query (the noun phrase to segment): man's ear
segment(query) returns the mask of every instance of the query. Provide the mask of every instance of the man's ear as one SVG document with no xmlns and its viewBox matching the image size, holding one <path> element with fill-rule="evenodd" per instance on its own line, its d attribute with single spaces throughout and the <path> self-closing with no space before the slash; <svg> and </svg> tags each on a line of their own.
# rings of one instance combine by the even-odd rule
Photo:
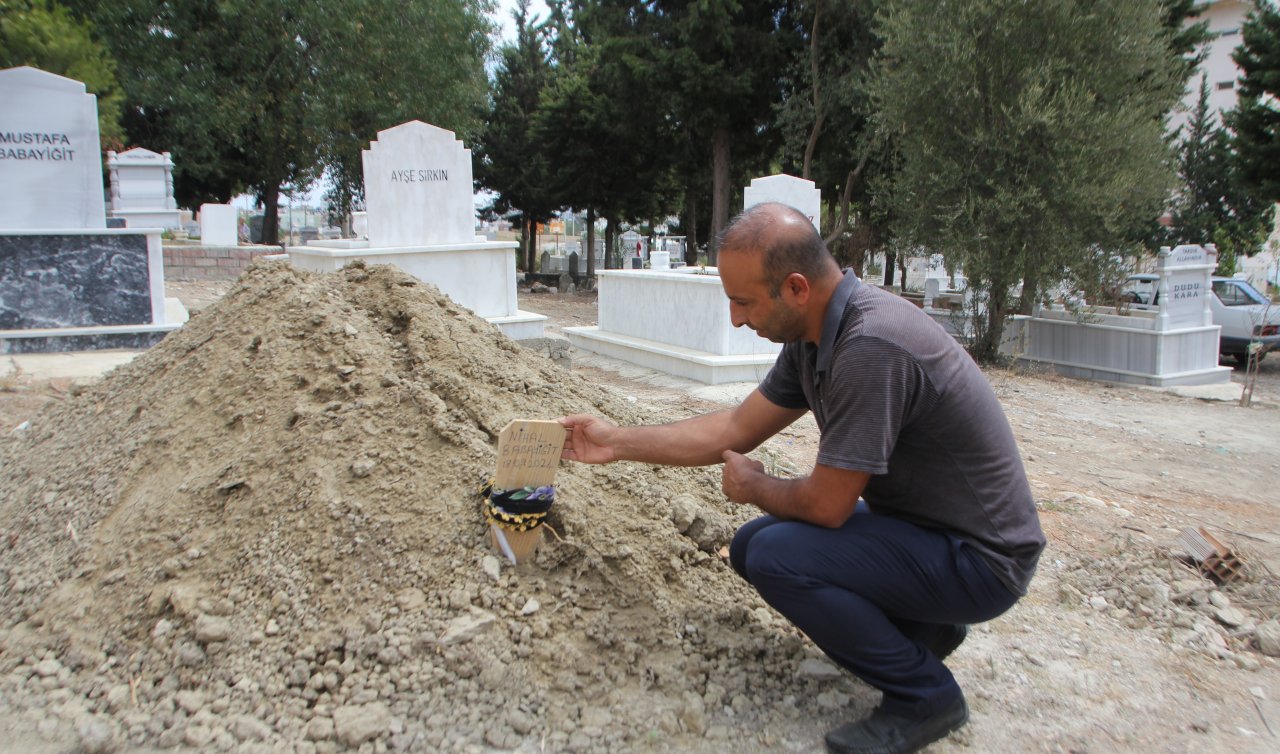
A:
<svg viewBox="0 0 1280 754">
<path fill-rule="evenodd" d="M 800 273 L 794 271 L 786 277 L 781 288 L 785 296 L 791 299 L 792 303 L 800 305 L 807 303 L 811 290 L 810 284 L 806 277 Z"/>
</svg>

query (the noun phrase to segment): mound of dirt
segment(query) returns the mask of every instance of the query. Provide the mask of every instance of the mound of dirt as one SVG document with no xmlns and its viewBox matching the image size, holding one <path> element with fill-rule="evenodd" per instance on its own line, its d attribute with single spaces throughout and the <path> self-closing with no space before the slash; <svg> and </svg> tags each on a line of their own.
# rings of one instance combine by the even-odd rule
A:
<svg viewBox="0 0 1280 754">
<path fill-rule="evenodd" d="M 494 466 L 496 436 L 508 421 L 592 410 L 624 423 L 644 423 L 647 414 L 521 347 L 435 290 L 392 268 L 353 266 L 325 276 L 260 262 L 224 298 L 144 355 L 69 399 L 51 405 L 24 430 L 0 441 L 0 694 L 8 705 L 76 728 L 86 751 L 146 745 L 275 751 L 390 750 L 455 751 L 608 751 L 723 748 L 732 717 L 752 716 L 758 726 L 816 697 L 828 709 L 846 704 L 854 686 L 761 603 L 715 554 L 749 512 L 724 502 L 715 472 L 630 465 L 562 465 L 547 540 L 534 563 L 514 569 L 488 549 L 475 489 Z"/>
</svg>

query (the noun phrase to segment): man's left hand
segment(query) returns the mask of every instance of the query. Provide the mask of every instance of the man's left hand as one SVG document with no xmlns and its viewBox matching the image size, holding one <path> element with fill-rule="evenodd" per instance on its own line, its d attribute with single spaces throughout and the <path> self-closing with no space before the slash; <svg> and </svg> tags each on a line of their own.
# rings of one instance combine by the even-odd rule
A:
<svg viewBox="0 0 1280 754">
<path fill-rule="evenodd" d="M 752 492 L 762 477 L 766 477 L 764 466 L 761 462 L 731 450 L 723 452 L 722 489 L 730 501 L 737 503 L 756 503 L 755 496 Z"/>
</svg>

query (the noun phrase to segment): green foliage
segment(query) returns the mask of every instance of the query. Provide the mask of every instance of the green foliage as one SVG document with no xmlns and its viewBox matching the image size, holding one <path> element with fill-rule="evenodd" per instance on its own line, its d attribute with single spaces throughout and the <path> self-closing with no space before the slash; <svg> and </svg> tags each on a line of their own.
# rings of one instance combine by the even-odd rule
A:
<svg viewBox="0 0 1280 754">
<path fill-rule="evenodd" d="M 1204 44 L 1213 38 L 1206 21 L 1192 22 L 1193 18 L 1198 18 L 1207 5 L 1200 0 L 1160 0 L 1161 26 L 1171 52 L 1175 55 L 1182 82 L 1189 81 L 1204 58 Z"/>
<path fill-rule="evenodd" d="M 663 101 L 662 72 L 655 47 L 651 43 L 656 18 L 639 6 L 611 7 L 598 4 L 578 9 L 570 29 L 562 7 L 554 5 L 552 19 L 557 25 L 553 51 L 553 73 L 542 96 L 535 122 L 535 137 L 555 158 L 550 167 L 551 188 L 567 205 L 593 210 L 596 215 L 614 220 L 642 221 L 672 213 L 679 195 L 675 182 L 675 133 L 659 104 Z"/>
<path fill-rule="evenodd" d="M 493 105 L 480 146 L 482 184 L 500 194 L 495 211 L 520 210 L 524 215 L 540 218 L 553 208 L 573 205 L 609 219 L 610 234 L 623 221 L 642 223 L 672 212 L 684 196 L 687 210 L 681 227 L 696 232 L 697 204 L 705 191 L 712 196 L 713 224 L 726 222 L 733 190 L 771 167 L 778 139 L 771 112 L 781 95 L 779 77 L 798 38 L 788 24 L 796 3 L 783 0 L 565 0 L 551 3 L 551 18 L 535 27 L 520 21 L 517 43 L 503 50 L 493 87 Z"/>
<path fill-rule="evenodd" d="M 654 40 L 666 72 L 666 105 L 674 127 L 682 135 L 681 151 L 675 156 L 686 165 L 703 170 L 711 164 L 711 263 L 715 262 L 714 235 L 726 225 L 737 190 L 750 177 L 768 172 L 781 137 L 773 125 L 773 110 L 783 97 L 781 80 L 791 60 L 802 50 L 796 3 L 785 0 L 655 0 L 647 5 L 664 21 Z M 698 183 L 692 175 L 685 182 Z"/>
<path fill-rule="evenodd" d="M 360 190 L 357 143 L 365 145 L 383 128 L 412 117 L 448 117 L 454 125 L 466 127 L 483 95 L 482 64 L 487 48 L 486 0 L 421 0 L 409 4 L 378 0 L 331 0 L 320 4 L 285 0 L 65 0 L 104 32 L 118 62 L 128 103 L 123 122 L 132 142 L 174 154 L 176 195 L 180 205 L 193 207 L 207 201 L 224 202 L 243 190 L 255 191 L 268 208 L 276 207 L 280 192 L 306 188 L 328 164 L 338 173 L 338 204 L 356 200 Z M 276 212 L 267 211 L 262 240 L 269 244 L 276 239 Z M 423 38 L 441 38 L 425 45 Z"/>
<path fill-rule="evenodd" d="M 876 187 L 883 182 L 894 164 L 885 139 L 877 139 L 872 126 L 872 105 L 866 84 L 871 61 L 881 45 L 874 27 L 875 11 L 884 1 L 849 3 L 832 0 L 813 0 L 802 5 L 801 18 L 806 44 L 789 68 L 784 100 L 777 110 L 777 123 L 783 138 L 781 161 L 782 171 L 814 180 L 832 209 L 823 222 L 823 234 L 833 234 L 828 246 L 840 262 L 859 268 L 866 253 L 880 249 L 889 241 L 889 210 Z M 846 213 L 845 230 L 837 232 Z"/>
<path fill-rule="evenodd" d="M 328 196 L 331 214 L 344 218 L 364 197 L 362 153 L 379 131 L 416 119 L 455 132 L 464 143 L 471 144 L 480 132 L 488 86 L 483 63 L 490 50 L 490 25 L 484 14 L 489 4 L 480 0 L 441 0 L 406 3 L 399 0 L 370 0 L 349 3 L 343 23 L 334 23 L 328 28 L 327 51 L 319 60 L 318 78 L 325 82 L 314 116 L 321 121 L 325 134 L 320 146 L 321 164 L 327 169 L 332 188 Z"/>
<path fill-rule="evenodd" d="M 1163 138 L 1162 116 L 1180 99 L 1182 70 L 1161 26 L 1158 0 L 1111 2 L 992 0 L 982 3 L 936 3 L 929 0 L 898 0 L 882 15 L 885 43 L 872 81 L 881 132 L 895 140 L 902 163 L 892 187 L 896 226 L 903 240 L 941 253 L 962 264 L 971 285 L 986 298 L 986 316 L 975 323 L 974 356 L 984 360 L 994 359 L 1014 286 L 1020 281 L 1025 309 L 1046 288 L 1075 273 L 1087 273 L 1099 249 L 1120 249 L 1136 221 L 1156 216 L 1172 184 L 1171 159 Z"/>
<path fill-rule="evenodd" d="M 518 212 L 526 230 L 536 223 L 546 221 L 559 205 L 551 186 L 550 162 L 554 157 L 536 139 L 534 124 L 544 91 L 550 85 L 551 71 L 544 24 L 530 22 L 528 15 L 528 0 L 522 0 L 514 14 L 517 35 L 514 44 L 507 44 L 499 50 L 500 61 L 492 87 L 492 105 L 480 137 L 472 149 L 477 158 L 477 182 L 497 195 L 491 210 L 500 214 Z M 534 250 L 531 243 L 525 250 L 524 269 L 533 269 Z"/>
<path fill-rule="evenodd" d="M 1236 243 L 1225 228 L 1218 228 L 1214 234 L 1213 239 L 1218 251 L 1217 265 L 1214 274 L 1219 276 L 1228 277 L 1234 275 L 1237 269 L 1237 251 Z"/>
<path fill-rule="evenodd" d="M 103 44 L 95 39 L 92 25 L 73 17 L 66 8 L 47 0 L 0 0 L 0 68 L 30 66 L 85 83 L 88 92 L 97 96 L 100 139 L 103 149 L 118 148 L 122 143 L 124 133 L 120 123 L 123 95 L 116 77 L 116 63 Z"/>
<path fill-rule="evenodd" d="M 1173 201 L 1171 225 L 1161 240 L 1163 245 L 1203 244 L 1224 235 L 1232 240 L 1234 246 L 1246 248 L 1262 227 L 1265 205 L 1257 201 L 1241 185 L 1238 167 L 1228 133 L 1215 125 L 1214 115 L 1208 104 L 1208 83 L 1202 79 L 1196 107 L 1178 145 L 1177 165 L 1181 185 Z"/>
<path fill-rule="evenodd" d="M 1241 180 L 1259 200 L 1268 203 L 1280 202 L 1280 100 L 1280 9 L 1272 2 L 1257 3 L 1242 28 L 1243 43 L 1232 55 L 1242 74 L 1239 83 L 1237 107 L 1226 117 L 1228 126 L 1235 132 L 1234 145 L 1238 155 Z"/>
</svg>

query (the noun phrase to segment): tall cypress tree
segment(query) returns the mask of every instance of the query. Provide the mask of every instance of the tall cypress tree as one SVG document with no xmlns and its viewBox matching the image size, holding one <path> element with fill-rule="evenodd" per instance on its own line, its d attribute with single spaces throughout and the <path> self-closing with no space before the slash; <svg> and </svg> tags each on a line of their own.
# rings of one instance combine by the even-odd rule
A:
<svg viewBox="0 0 1280 754">
<path fill-rule="evenodd" d="M 674 126 L 684 135 L 682 159 L 696 171 L 688 177 L 696 184 L 696 175 L 711 171 L 710 262 L 715 262 L 715 237 L 728 223 L 736 183 L 740 185 L 749 173 L 768 168 L 781 139 L 774 125 L 774 108 L 782 100 L 782 77 L 800 42 L 796 0 L 653 0 L 652 6 L 665 23 L 653 42 L 661 48 L 667 80 L 667 101 Z M 698 192 L 698 187 L 691 184 L 685 191 Z"/>
<path fill-rule="evenodd" d="M 521 227 L 521 266 L 530 272 L 535 269 L 537 223 L 547 221 L 560 204 L 551 185 L 549 164 L 552 158 L 536 139 L 534 126 L 543 93 L 550 81 L 551 74 L 544 24 L 530 21 L 527 0 L 522 0 L 513 15 L 516 22 L 516 40 L 500 49 L 500 62 L 494 76 L 491 108 L 475 148 L 477 183 L 497 194 L 492 210 L 501 213 L 517 212 Z"/>
<path fill-rule="evenodd" d="M 1262 204 L 1241 186 L 1229 135 L 1224 129 L 1216 126 L 1213 112 L 1208 105 L 1208 82 L 1202 78 L 1197 104 L 1178 146 L 1178 169 L 1181 186 L 1176 195 L 1167 244 L 1201 244 L 1214 242 L 1215 238 L 1226 237 L 1238 248 L 1248 249 L 1260 229 Z"/>
<path fill-rule="evenodd" d="M 1272 3 L 1257 3 L 1242 28 L 1243 43 L 1232 55 L 1242 74 L 1239 81 L 1238 102 L 1235 110 L 1227 115 L 1227 123 L 1234 133 L 1234 145 L 1238 155 L 1241 179 L 1257 198 L 1268 203 L 1280 202 L 1280 108 L 1277 104 L 1280 100 L 1280 10 Z"/>
</svg>

